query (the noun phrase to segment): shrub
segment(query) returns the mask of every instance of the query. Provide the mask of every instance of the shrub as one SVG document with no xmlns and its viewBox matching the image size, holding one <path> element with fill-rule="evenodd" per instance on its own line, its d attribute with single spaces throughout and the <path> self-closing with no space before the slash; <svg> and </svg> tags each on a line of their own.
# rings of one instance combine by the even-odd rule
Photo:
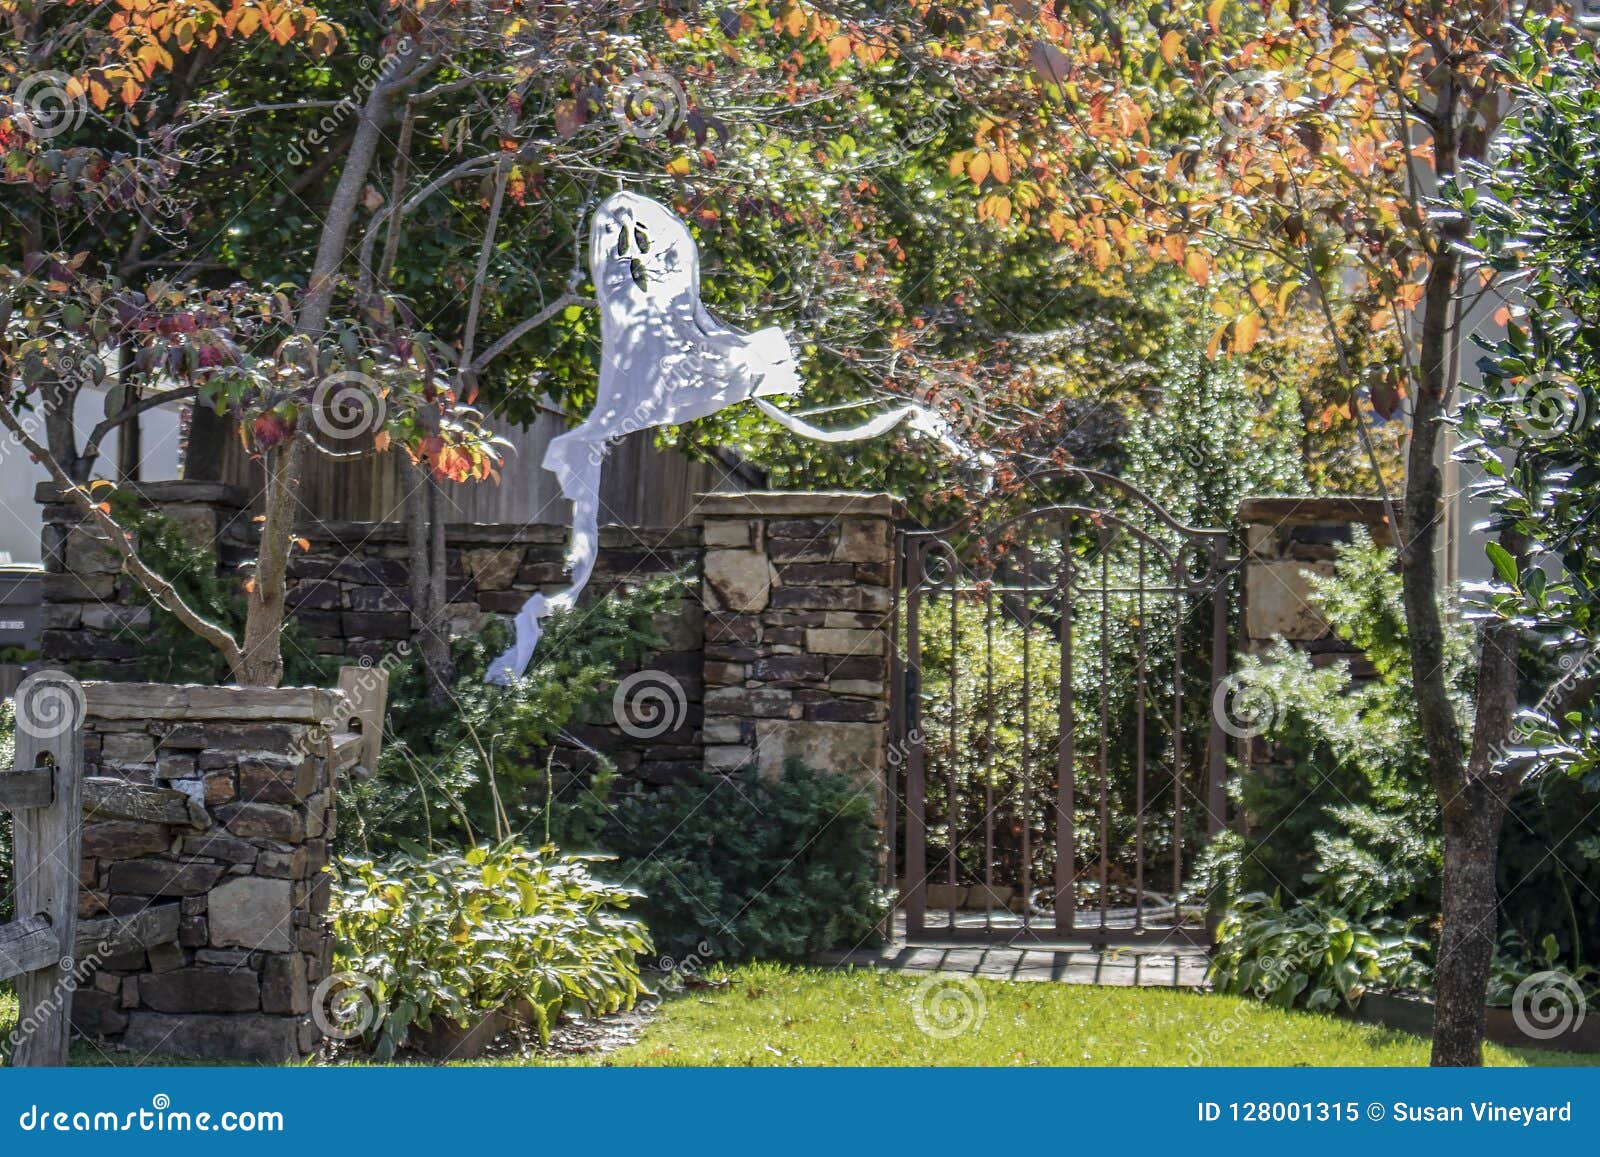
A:
<svg viewBox="0 0 1600 1157">
<path fill-rule="evenodd" d="M 1280 643 L 1259 660 L 1246 659 L 1239 675 L 1261 703 L 1272 704 L 1262 722 L 1277 759 L 1241 769 L 1230 785 L 1236 807 L 1247 816 L 1248 834 L 1224 833 L 1208 851 L 1198 884 L 1225 904 L 1244 894 L 1272 891 L 1342 913 L 1358 922 L 1377 912 L 1405 920 L 1437 913 L 1441 864 L 1437 803 L 1426 777 L 1426 759 L 1410 684 L 1406 632 L 1392 556 L 1359 531 L 1354 543 L 1340 550 L 1332 578 L 1313 582 L 1313 596 L 1338 637 L 1363 651 L 1376 677 L 1356 682 L 1345 667 L 1316 668 L 1308 656 Z M 1520 793 L 1503 828 L 1498 864 L 1502 922 L 1517 934 L 1507 945 L 1537 944 L 1553 936 L 1563 959 L 1576 966 L 1600 949 L 1600 816 L 1576 780 L 1545 776 Z M 1450 681 L 1465 735 L 1471 733 L 1470 631 L 1456 619 L 1447 647 Z"/>
<path fill-rule="evenodd" d="M 879 885 L 879 842 L 871 796 L 846 776 L 810 770 L 792 761 L 781 779 L 770 783 L 747 771 L 724 778 L 705 776 L 650 794 L 636 793 L 618 801 L 604 835 L 606 849 L 619 857 L 612 872 L 646 894 L 639 908 L 662 952 L 681 958 L 693 952 L 728 960 L 758 957 L 801 958 L 821 950 L 873 941 L 889 902 Z"/>
<path fill-rule="evenodd" d="M 430 700 L 421 663 L 412 663 L 391 676 L 384 749 L 373 779 L 351 787 L 341 798 L 353 840 L 369 855 L 385 855 L 409 843 L 430 847 L 462 847 L 498 832 L 537 831 L 548 790 L 547 748 L 571 723 L 607 706 L 618 673 L 660 641 L 654 624 L 682 594 L 682 580 L 668 577 L 628 591 L 612 591 L 579 611 L 552 615 L 527 676 L 509 688 L 483 682 L 489 663 L 510 641 L 509 627 L 496 620 L 478 635 L 452 641 L 456 679 L 446 702 Z M 610 773 L 602 768 L 602 789 Z"/>
<path fill-rule="evenodd" d="M 636 958 L 651 951 L 650 938 L 640 922 L 620 914 L 639 898 L 636 891 L 594 879 L 584 859 L 505 845 L 496 848 L 476 847 L 461 855 L 399 856 L 379 864 L 365 860 L 340 861 L 334 920 L 340 968 L 371 978 L 371 996 L 386 1013 L 364 1033 L 364 1042 L 383 1060 L 406 1045 L 413 1030 L 432 1028 L 436 1019 L 467 1026 L 496 1009 L 526 1002 L 544 1039 L 562 1011 L 602 1014 L 628 1008 L 646 992 Z"/>
<path fill-rule="evenodd" d="M 1211 961 L 1211 979 L 1221 991 L 1254 997 L 1285 1008 L 1301 1007 L 1314 1011 L 1331 1011 L 1343 1003 L 1354 1008 L 1369 988 L 1403 989 L 1424 987 L 1429 973 L 1417 954 L 1427 945 L 1411 933 L 1413 922 L 1384 916 L 1354 916 L 1318 902 L 1307 902 L 1284 911 L 1277 896 L 1255 893 L 1239 898 L 1226 915 L 1218 931 L 1219 945 Z"/>
<path fill-rule="evenodd" d="M 1332 577 L 1313 582 L 1313 597 L 1338 636 L 1364 652 L 1377 677 L 1357 682 L 1346 666 L 1316 667 L 1308 656 L 1280 642 L 1259 659 L 1245 658 L 1239 675 L 1246 691 L 1271 708 L 1262 717 L 1262 737 L 1272 745 L 1274 761 L 1241 768 L 1230 784 L 1235 806 L 1247 817 L 1246 835 L 1221 839 L 1210 851 L 1202 881 L 1224 905 L 1243 894 L 1281 890 L 1291 898 L 1318 901 L 1359 919 L 1374 911 L 1408 918 L 1437 912 L 1441 856 L 1436 799 L 1427 780 L 1425 755 L 1411 691 L 1398 577 L 1389 569 L 1390 555 L 1359 530 L 1353 543 L 1339 551 Z M 1457 636 L 1450 647 L 1451 679 L 1465 713 L 1466 641 Z"/>
</svg>

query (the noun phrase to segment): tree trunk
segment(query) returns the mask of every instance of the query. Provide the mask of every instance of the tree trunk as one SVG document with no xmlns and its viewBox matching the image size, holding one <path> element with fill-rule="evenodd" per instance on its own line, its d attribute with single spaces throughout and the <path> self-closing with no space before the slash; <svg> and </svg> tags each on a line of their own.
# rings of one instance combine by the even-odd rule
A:
<svg viewBox="0 0 1600 1157">
<path fill-rule="evenodd" d="M 435 702 L 447 701 L 454 676 L 449 647 L 448 619 L 446 614 L 447 554 L 445 546 L 442 493 L 425 465 L 407 464 L 408 484 L 406 490 L 406 520 L 413 637 L 425 671 L 428 697 Z"/>
<path fill-rule="evenodd" d="M 276 687 L 282 680 L 284 666 L 280 639 L 285 612 L 287 562 L 291 548 L 296 501 L 294 491 L 299 479 L 306 443 L 295 438 L 287 444 L 263 455 L 266 475 L 264 493 L 265 506 L 256 565 L 247 602 L 247 615 L 241 656 L 233 671 L 240 685 Z"/>
<path fill-rule="evenodd" d="M 1468 228 L 1461 218 L 1445 218 L 1438 229 L 1421 305 L 1421 335 L 1400 540 L 1400 564 L 1413 686 L 1432 785 L 1440 803 L 1445 842 L 1439 958 L 1436 976 L 1433 1064 L 1459 1066 L 1481 1064 L 1489 962 L 1492 955 L 1496 913 L 1496 861 L 1501 817 L 1512 788 L 1501 781 L 1494 765 L 1510 731 L 1515 708 L 1518 636 L 1507 624 L 1483 631 L 1478 668 L 1478 717 L 1475 721 L 1470 758 L 1447 680 L 1446 639 L 1435 554 L 1442 501 L 1442 473 L 1435 460 L 1450 393 L 1452 326 L 1460 279 L 1460 249 Z M 1436 107 L 1446 112 L 1434 126 L 1435 170 L 1441 182 L 1456 172 L 1456 77 L 1447 73 Z"/>
<path fill-rule="evenodd" d="M 1444 811 L 1443 917 L 1435 975 L 1435 1011 L 1431 1063 L 1436 1066 L 1477 1066 L 1482 1063 L 1481 1048 L 1486 1026 L 1486 993 L 1497 928 L 1496 862 L 1504 808 L 1493 783 L 1474 779 Z"/>
<path fill-rule="evenodd" d="M 292 543 L 298 503 L 294 491 L 298 485 L 307 448 L 304 439 L 291 435 L 286 444 L 266 453 L 265 506 L 261 525 L 260 548 L 248 604 L 241 660 L 235 667 L 236 678 L 244 685 L 276 686 L 283 674 L 280 634 L 285 611 L 286 566 Z M 396 88 L 415 79 L 420 50 L 414 41 L 407 39 L 395 53 L 390 78 L 374 87 L 363 105 L 352 142 L 325 215 L 306 291 L 299 308 L 295 331 L 315 345 L 323 341 L 350 232 L 383 136 L 383 130 Z M 309 375 L 317 372 L 314 359 L 303 368 Z"/>
</svg>

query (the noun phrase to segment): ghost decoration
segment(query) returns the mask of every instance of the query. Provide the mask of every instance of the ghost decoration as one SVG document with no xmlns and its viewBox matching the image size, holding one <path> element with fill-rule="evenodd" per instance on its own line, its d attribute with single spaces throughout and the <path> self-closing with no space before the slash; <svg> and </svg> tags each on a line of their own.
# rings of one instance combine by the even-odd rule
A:
<svg viewBox="0 0 1600 1157">
<path fill-rule="evenodd" d="M 772 396 L 797 394 L 801 387 L 793 352 L 783 332 L 774 326 L 748 333 L 719 322 L 700 302 L 699 252 L 686 226 L 670 209 L 642 195 L 620 190 L 597 207 L 590 228 L 589 266 L 601 316 L 601 357 L 596 401 L 584 423 L 552 440 L 542 462 L 573 507 L 568 588 L 555 596 L 532 595 L 515 618 L 516 643 L 491 664 L 487 677 L 490 683 L 508 683 L 523 676 L 541 636 L 541 620 L 557 610 L 573 607 L 592 574 L 598 551 L 599 496 L 603 461 L 611 443 L 637 431 L 695 420 L 748 400 L 786 428 L 814 441 L 841 442 L 877 437 L 903 420 L 964 458 L 984 460 L 959 442 L 941 416 L 918 405 L 904 405 L 846 430 L 821 430 L 766 400 Z"/>
</svg>

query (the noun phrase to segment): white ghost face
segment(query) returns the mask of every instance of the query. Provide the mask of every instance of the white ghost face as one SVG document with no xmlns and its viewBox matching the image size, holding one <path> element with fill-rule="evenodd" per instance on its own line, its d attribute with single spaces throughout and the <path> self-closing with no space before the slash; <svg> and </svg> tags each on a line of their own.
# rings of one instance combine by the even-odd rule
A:
<svg viewBox="0 0 1600 1157">
<path fill-rule="evenodd" d="M 592 227 L 590 268 L 602 306 L 619 321 L 636 316 L 641 311 L 666 313 L 698 299 L 698 255 L 693 240 L 681 221 L 657 202 L 622 191 L 608 198 L 598 209 Z"/>
</svg>

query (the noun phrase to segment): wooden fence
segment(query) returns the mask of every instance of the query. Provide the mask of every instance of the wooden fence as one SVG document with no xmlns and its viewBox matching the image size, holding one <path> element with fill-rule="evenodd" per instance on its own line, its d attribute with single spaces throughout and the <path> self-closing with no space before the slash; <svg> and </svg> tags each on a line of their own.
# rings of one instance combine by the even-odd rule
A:
<svg viewBox="0 0 1600 1157">
<path fill-rule="evenodd" d="M 73 992 L 97 957 L 175 941 L 178 934 L 179 906 L 173 903 L 138 913 L 81 921 L 77 918 L 83 819 L 165 821 L 170 810 L 187 802 L 179 792 L 110 778 L 84 777 L 84 693 L 77 681 L 60 671 L 43 671 L 29 677 L 17 688 L 14 768 L 0 771 L 0 812 L 12 813 L 16 919 L 0 927 L 0 981 L 14 979 L 20 1007 L 11 1058 L 12 1066 L 59 1066 L 67 1060 Z"/>
</svg>

